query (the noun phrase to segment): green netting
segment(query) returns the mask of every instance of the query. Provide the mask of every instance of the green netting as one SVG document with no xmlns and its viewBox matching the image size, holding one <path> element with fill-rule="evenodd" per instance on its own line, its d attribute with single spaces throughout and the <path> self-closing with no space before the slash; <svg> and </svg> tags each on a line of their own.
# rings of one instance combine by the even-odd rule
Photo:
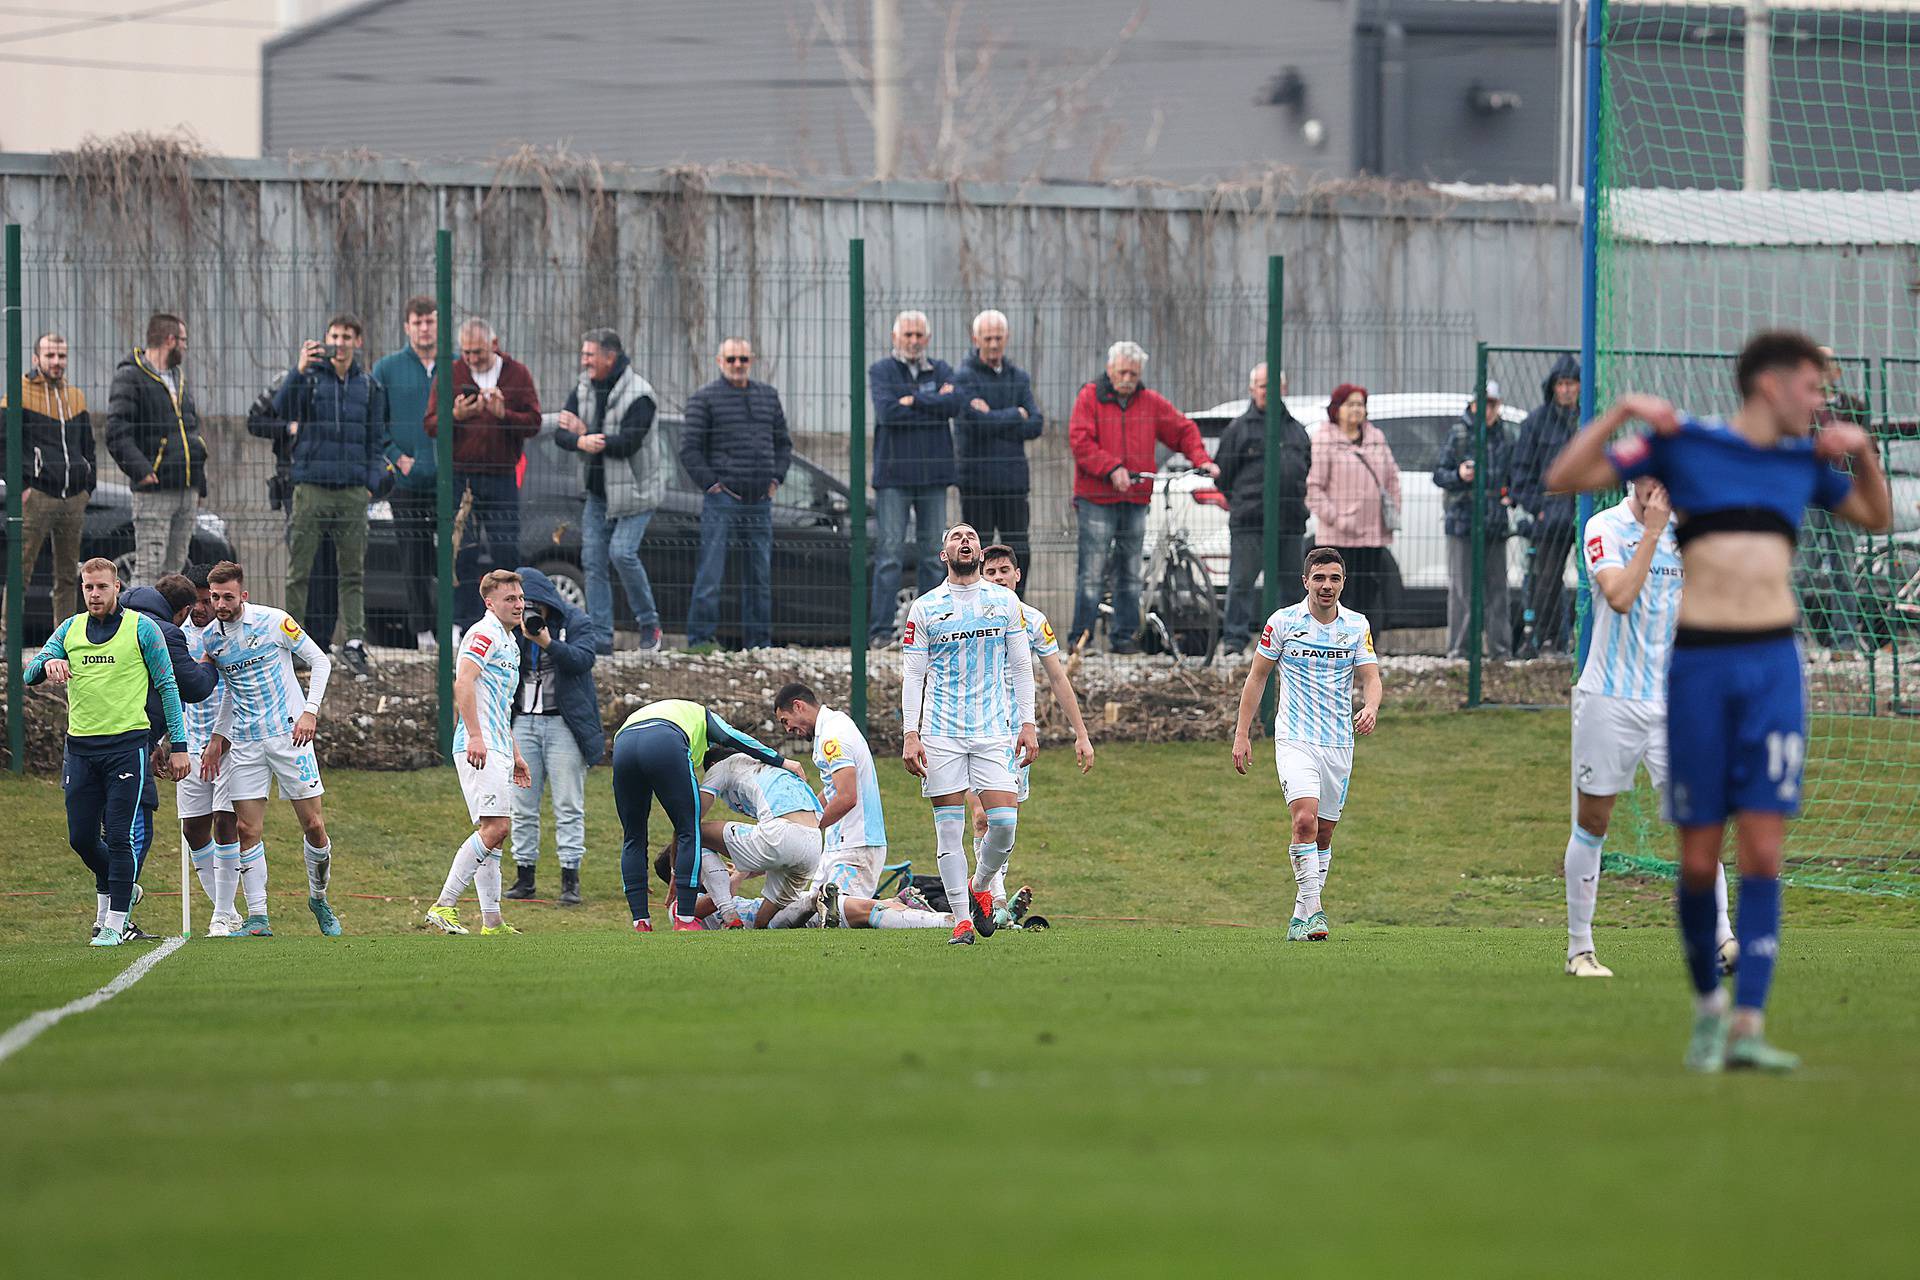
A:
<svg viewBox="0 0 1920 1280">
<path fill-rule="evenodd" d="M 1768 327 L 1802 328 L 1839 353 L 1830 381 L 1829 412 L 1869 427 L 1879 440 L 1895 487 L 1896 527 L 1890 536 L 1867 537 L 1814 516 L 1796 562 L 1811 711 L 1804 814 L 1790 841 L 1789 881 L 1804 885 L 1920 897 L 1920 312 L 1913 287 L 1913 245 L 1920 240 L 1920 138 L 1915 48 L 1920 16 L 1889 0 L 1837 0 L 1788 12 L 1747 4 L 1607 5 L 1600 113 L 1596 305 L 1596 404 L 1631 389 L 1657 392 L 1696 414 L 1733 409 L 1732 355 L 1751 332 Z M 1627 869 L 1669 868 L 1670 837 L 1659 825 L 1652 791 L 1643 788 L 1622 807 L 1613 843 Z"/>
</svg>

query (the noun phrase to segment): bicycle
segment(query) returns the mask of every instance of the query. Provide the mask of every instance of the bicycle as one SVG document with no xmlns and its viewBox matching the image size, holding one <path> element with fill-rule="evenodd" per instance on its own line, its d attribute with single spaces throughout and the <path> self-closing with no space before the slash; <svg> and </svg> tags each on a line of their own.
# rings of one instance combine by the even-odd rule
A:
<svg viewBox="0 0 1920 1280">
<path fill-rule="evenodd" d="M 1167 654 L 1178 665 L 1193 657 L 1199 666 L 1210 662 L 1219 636 L 1222 612 L 1211 574 L 1192 548 L 1184 518 L 1174 515 L 1182 506 L 1174 501 L 1173 483 L 1189 473 L 1160 471 L 1140 474 L 1154 483 L 1154 500 L 1164 517 L 1164 537 L 1148 550 L 1148 565 L 1142 576 L 1142 619 L 1137 638 L 1145 652 Z M 1098 604 L 1099 616 L 1111 638 L 1113 623 L 1111 592 Z"/>
</svg>

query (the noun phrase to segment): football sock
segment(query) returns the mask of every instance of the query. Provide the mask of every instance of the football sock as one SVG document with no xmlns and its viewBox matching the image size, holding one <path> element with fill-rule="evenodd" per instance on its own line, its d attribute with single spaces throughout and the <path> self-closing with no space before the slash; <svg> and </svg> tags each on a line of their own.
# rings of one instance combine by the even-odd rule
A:
<svg viewBox="0 0 1920 1280">
<path fill-rule="evenodd" d="M 466 839 L 455 854 L 441 892 L 436 902 L 436 906 L 455 906 L 460 896 L 473 881 L 488 852 L 476 831 Z"/>
<path fill-rule="evenodd" d="M 738 917 L 733 906 L 734 895 L 732 890 L 730 872 L 723 860 L 715 850 L 702 850 L 700 876 L 702 885 L 724 921 Z"/>
<path fill-rule="evenodd" d="M 96 893 L 96 911 L 95 928 L 103 927 L 110 909 L 110 895 L 103 893 Z"/>
<path fill-rule="evenodd" d="M 215 913 L 230 916 L 235 914 L 235 897 L 240 883 L 239 848 L 237 843 L 216 843 L 214 847 L 214 869 L 213 908 Z"/>
<path fill-rule="evenodd" d="M 876 903 L 870 915 L 870 927 L 877 929 L 896 928 L 930 929 L 951 927 L 954 918 L 943 914 L 900 906 L 888 906 Z"/>
<path fill-rule="evenodd" d="M 1568 927 L 1568 958 L 1593 950 L 1592 925 L 1597 903 L 1597 884 L 1601 866 L 1604 836 L 1591 833 L 1575 823 L 1563 859 Z"/>
<path fill-rule="evenodd" d="M 1318 876 L 1316 882 L 1316 898 L 1315 907 L 1319 910 L 1318 896 L 1324 893 L 1330 872 L 1330 866 L 1333 854 L 1330 847 L 1318 847 Z"/>
<path fill-rule="evenodd" d="M 123 911 L 107 910 L 101 928 L 123 933 L 125 928 L 128 912 Z"/>
<path fill-rule="evenodd" d="M 988 889 L 995 902 L 1005 902 L 1008 897 L 1006 888 L 1007 878 L 1007 869 L 1004 865 L 994 875 Z"/>
<path fill-rule="evenodd" d="M 977 891 L 987 891 L 991 886 L 996 874 L 1005 867 L 1011 852 L 1017 828 L 1018 810 L 1017 806 L 997 806 L 987 810 L 988 831 L 985 841 L 976 846 L 978 859 L 970 887 Z"/>
<path fill-rule="evenodd" d="M 263 841 L 240 853 L 238 863 L 239 885 L 244 896 L 248 914 L 266 916 L 268 906 L 268 870 Z"/>
<path fill-rule="evenodd" d="M 317 847 L 303 840 L 303 848 L 309 885 L 310 897 L 324 902 L 326 900 L 330 869 L 331 843 Z"/>
<path fill-rule="evenodd" d="M 484 922 L 496 920 L 500 914 L 502 885 L 501 856 L 499 850 L 487 850 L 474 872 L 474 882 Z"/>
<path fill-rule="evenodd" d="M 768 929 L 786 929 L 800 927 L 817 909 L 817 899 L 808 896 L 779 909 L 768 925 Z"/>
<path fill-rule="evenodd" d="M 1741 950 L 1740 961 L 1735 978 L 1734 1004 L 1737 1010 L 1759 1012 L 1765 1009 L 1777 956 L 1781 913 L 1781 887 L 1778 878 L 1749 875 L 1741 877 L 1739 888 L 1738 938 Z"/>
<path fill-rule="evenodd" d="M 215 847 L 211 842 L 200 847 L 191 850 L 191 858 L 196 876 L 210 902 L 218 903 L 215 885 L 216 870 Z"/>
<path fill-rule="evenodd" d="M 1715 945 L 1713 939 L 1714 901 L 1711 885 L 1695 888 L 1688 885 L 1683 872 L 1676 891 L 1676 909 L 1686 963 L 1694 989 L 1698 995 L 1705 996 L 1719 989 L 1719 978 Z"/>
<path fill-rule="evenodd" d="M 969 875 L 966 856 L 962 849 L 962 839 L 966 812 L 964 806 L 937 806 L 933 809 L 936 840 L 936 865 L 949 905 L 957 920 L 968 918 Z"/>
<path fill-rule="evenodd" d="M 1734 932 L 1729 920 L 1728 905 L 1728 887 L 1724 863 L 1716 867 L 1716 873 L 1714 891 L 1715 895 L 1716 915 L 1715 934 L 1716 946 L 1734 937 Z"/>
<path fill-rule="evenodd" d="M 1309 843 L 1290 845 L 1290 858 L 1296 879 L 1296 900 L 1293 912 L 1295 918 L 1305 920 L 1317 907 L 1319 896 L 1319 860 L 1316 845 Z"/>
</svg>

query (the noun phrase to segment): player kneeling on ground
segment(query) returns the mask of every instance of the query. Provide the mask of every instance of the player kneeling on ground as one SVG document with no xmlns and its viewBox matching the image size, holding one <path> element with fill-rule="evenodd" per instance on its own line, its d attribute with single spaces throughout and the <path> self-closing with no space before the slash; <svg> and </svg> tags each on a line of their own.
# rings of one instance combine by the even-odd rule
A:
<svg viewBox="0 0 1920 1280">
<path fill-rule="evenodd" d="M 764 891 L 749 927 L 772 928 L 777 914 L 809 897 L 808 889 L 821 861 L 820 804 L 805 781 L 799 766 L 791 761 L 780 767 L 764 764 L 733 752 L 710 764 L 699 787 L 702 818 L 716 797 L 752 822 L 702 820 L 702 881 L 717 904 L 724 901 L 723 920 L 734 901 L 727 869 L 715 851 L 723 850 L 739 873 L 765 875 Z M 724 899 L 714 895 L 724 885 Z"/>
<path fill-rule="evenodd" d="M 1274 733 L 1277 769 L 1291 818 L 1291 859 L 1297 883 L 1297 898 L 1288 931 L 1289 940 L 1324 940 L 1331 930 L 1321 900 L 1331 861 L 1333 833 L 1342 815 L 1350 779 L 1354 736 L 1373 733 L 1382 696 L 1382 684 L 1367 617 L 1339 604 L 1346 566 L 1339 551 L 1324 546 L 1310 551 L 1305 560 L 1305 600 L 1277 611 L 1266 622 L 1240 697 L 1232 751 L 1235 770 L 1244 775 L 1251 759 L 1250 728 L 1269 674 L 1278 668 Z M 1358 713 L 1352 707 L 1356 679 L 1363 699 Z"/>
<path fill-rule="evenodd" d="M 475 884 L 482 909 L 482 936 L 511 935 L 521 932 L 501 917 L 501 848 L 509 834 L 513 809 L 511 787 L 529 787 L 532 775 L 512 736 L 513 701 L 519 683 L 521 655 L 515 635 L 526 605 L 521 577 L 512 571 L 496 569 L 483 576 L 479 587 L 485 613 L 463 636 L 458 652 L 454 697 L 457 716 L 452 756 L 475 831 L 457 850 L 437 903 L 425 914 L 428 923 L 451 935 L 468 933 L 458 918 L 457 903 L 468 884 Z"/>
</svg>

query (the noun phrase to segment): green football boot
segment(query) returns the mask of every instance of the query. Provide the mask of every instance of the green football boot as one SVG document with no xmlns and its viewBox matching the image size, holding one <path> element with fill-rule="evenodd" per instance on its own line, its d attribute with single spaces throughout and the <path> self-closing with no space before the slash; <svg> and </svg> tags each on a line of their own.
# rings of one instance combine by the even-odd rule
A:
<svg viewBox="0 0 1920 1280">
<path fill-rule="evenodd" d="M 1687 1069 L 1698 1073 L 1711 1074 L 1720 1072 L 1726 1063 L 1728 1019 L 1725 1014 L 1697 1013 L 1695 1019 L 1692 1034 L 1683 1062 Z"/>
<path fill-rule="evenodd" d="M 1800 1066 L 1801 1060 L 1798 1055 L 1772 1046 L 1758 1034 L 1732 1038 L 1726 1045 L 1724 1057 L 1724 1068 L 1729 1071 L 1742 1070 L 1778 1074 L 1790 1073 Z"/>
<path fill-rule="evenodd" d="M 1295 916 L 1290 919 L 1287 934 L 1287 941 L 1294 941 L 1307 940 L 1308 935 L 1307 931 L 1308 925 L 1305 919 Z"/>
<path fill-rule="evenodd" d="M 322 935 L 330 937 L 342 936 L 343 931 L 340 921 L 325 899 L 310 898 L 308 904 Z"/>
<path fill-rule="evenodd" d="M 1315 911 L 1308 919 L 1306 923 L 1306 939 L 1314 941 L 1323 941 L 1328 938 L 1330 931 L 1329 923 L 1325 911 Z"/>
<path fill-rule="evenodd" d="M 240 937 L 272 937 L 273 933 L 266 914 L 249 914 L 233 936 Z"/>
<path fill-rule="evenodd" d="M 511 924 L 503 920 L 500 924 L 491 926 L 483 925 L 480 931 L 481 936 L 496 936 L 521 935 L 522 931 Z"/>
<path fill-rule="evenodd" d="M 92 947 L 106 947 L 123 945 L 123 938 L 119 930 L 101 927 L 95 933 L 90 940 L 88 945 Z"/>
</svg>

